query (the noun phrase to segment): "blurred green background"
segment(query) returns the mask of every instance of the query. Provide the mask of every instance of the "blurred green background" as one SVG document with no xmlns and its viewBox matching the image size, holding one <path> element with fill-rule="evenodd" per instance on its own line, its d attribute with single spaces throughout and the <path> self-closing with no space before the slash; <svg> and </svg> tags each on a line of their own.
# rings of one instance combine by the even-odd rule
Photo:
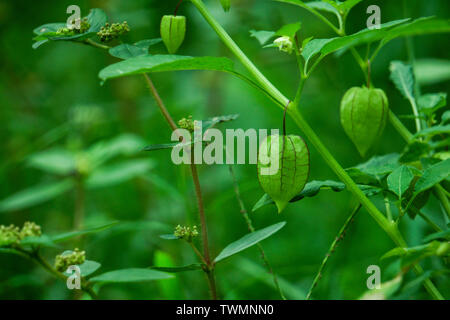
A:
<svg viewBox="0 0 450 320">
<path fill-rule="evenodd" d="M 97 75 L 102 68 L 119 60 L 98 49 L 76 43 L 53 42 L 32 50 L 33 28 L 48 22 L 66 21 L 66 6 L 77 3 L 85 16 L 94 7 L 104 9 L 112 22 L 128 21 L 132 31 L 122 39 L 129 43 L 159 36 L 159 23 L 162 15 L 172 13 L 178 1 L 135 0 L 83 1 L 18 1 L 0 0 L 0 111 L 2 147 L 0 151 L 0 200 L 24 189 L 62 180 L 61 175 L 48 173 L 30 166 L 30 157 L 38 152 L 56 149 L 82 154 L 92 146 L 124 138 L 145 145 L 170 142 L 170 131 L 140 76 L 130 77 L 109 81 L 102 86 Z M 177 224 L 198 224 L 193 187 L 188 168 L 174 165 L 170 159 L 170 151 L 164 150 L 150 153 L 136 152 L 115 157 L 107 163 L 111 165 L 135 159 L 144 159 L 145 169 L 119 183 L 85 190 L 85 227 L 116 220 L 128 223 L 85 238 L 75 243 L 64 243 L 63 249 L 45 249 L 44 254 L 52 263 L 54 256 L 77 245 L 86 250 L 87 259 L 102 262 L 102 271 L 155 265 L 155 252 L 166 252 L 177 266 L 195 262 L 195 257 L 185 243 L 161 240 L 158 236 L 171 231 Z M 262 243 L 289 299 L 301 299 L 307 291 L 330 244 L 355 204 L 348 192 L 323 191 L 314 197 L 292 204 L 279 216 L 272 205 L 250 214 L 257 229 L 286 220 L 288 224 L 279 232 Z M 202 72 L 154 73 L 152 79 L 175 120 L 190 115 L 195 119 L 238 113 L 240 117 L 220 128 L 281 128 L 282 110 L 273 107 L 272 102 L 244 82 L 223 73 Z M 289 98 L 294 95 L 298 79 L 295 59 L 274 49 L 262 49 L 256 40 L 249 35 L 249 30 L 276 30 L 284 24 L 302 21 L 301 37 L 331 38 L 335 36 L 326 25 L 301 8 L 266 0 L 235 0 L 229 13 L 223 13 L 218 0 L 205 0 L 208 7 L 234 39 L 270 80 Z M 363 161 L 341 127 L 339 120 L 339 100 L 349 87 L 363 85 L 363 74 L 349 53 L 339 58 L 330 56 L 320 65 L 306 85 L 301 107 L 305 117 L 344 168 Z M 322 299 L 356 299 L 366 290 L 367 266 L 379 263 L 379 258 L 394 245 L 363 209 L 333 256 L 312 297 Z M 232 181 L 226 165 L 203 166 L 199 169 L 213 255 L 217 255 L 225 246 L 248 232 L 232 188 Z M 21 257 L 0 254 L 0 299 L 66 299 L 74 296 L 63 283 Z M 220 297 L 231 299 L 279 299 L 255 247 L 218 265 L 216 276 Z M 207 285 L 202 271 L 180 273 L 171 283 L 111 284 L 101 289 L 100 297 L 114 299 L 208 299 Z M 26 221 L 35 221 L 49 234 L 72 230 L 77 196 L 74 188 L 50 200 L 18 211 L 0 213 L 0 224 L 22 224 Z M 348 34 L 365 28 L 367 5 L 377 4 L 382 8 L 382 22 L 408 17 L 437 16 L 448 18 L 450 3 L 446 0 L 409 0 L 406 14 L 400 1 L 363 1 L 352 10 L 347 23 Z M 232 56 L 190 3 L 181 4 L 179 12 L 187 17 L 187 36 L 178 54 L 197 56 Z M 373 84 L 386 91 L 392 109 L 397 115 L 410 114 L 409 106 L 389 80 L 389 61 L 408 59 L 404 39 L 396 39 L 383 49 L 372 67 Z M 255 165 L 234 166 L 244 202 L 249 211 L 263 193 L 258 183 Z M 448 34 L 413 38 L 416 59 L 432 58 L 448 59 Z M 389 124 L 375 153 L 384 154 L 402 150 L 404 142 Z M 311 149 L 311 180 L 337 179 L 313 147 Z M 429 229 L 420 219 L 400 225 L 411 245 L 417 244 Z M 448 92 L 448 82 L 424 85 L 423 92 Z M 413 299 L 429 297 L 420 289 L 406 293 L 400 298 Z M 449 296 L 448 280 L 442 277 L 435 281 L 445 296 Z M 286 125 L 289 133 L 302 134 L 289 119 Z M 165 53 L 165 47 L 161 44 L 151 48 L 151 53 Z M 432 215 L 437 208 L 430 204 L 424 210 Z M 382 267 L 382 279 L 389 279 L 388 269 Z M 412 130 L 414 121 L 404 118 L 405 124 Z M 376 198 L 377 207 L 384 208 L 382 200 Z"/>
</svg>

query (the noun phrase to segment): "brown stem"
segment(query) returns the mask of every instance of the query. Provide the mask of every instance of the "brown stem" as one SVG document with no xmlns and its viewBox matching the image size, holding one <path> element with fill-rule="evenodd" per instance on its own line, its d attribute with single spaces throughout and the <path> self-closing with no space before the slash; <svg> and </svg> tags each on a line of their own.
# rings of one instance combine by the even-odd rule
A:
<svg viewBox="0 0 450 320">
<path fill-rule="evenodd" d="M 144 73 L 144 77 L 148 85 L 149 89 L 153 96 L 163 116 L 173 131 L 177 129 L 177 126 L 170 115 L 161 98 L 160 97 L 158 92 L 153 83 L 148 75 Z"/>
<path fill-rule="evenodd" d="M 214 266 L 211 262 L 209 250 L 209 247 L 207 231 L 207 227 L 202 197 L 201 189 L 196 166 L 192 160 L 190 166 L 190 167 L 195 189 L 195 192 L 197 200 L 199 215 L 201 225 L 204 256 L 207 266 L 208 271 L 204 271 L 208 274 L 208 282 L 210 287 L 211 295 L 213 299 L 217 299 L 216 287 L 213 272 Z M 162 114 L 172 130 L 175 131 L 177 128 L 177 126 L 173 120 L 159 95 L 157 90 L 147 73 L 143 75 L 148 85 L 149 90 L 155 99 L 158 106 Z"/>
</svg>

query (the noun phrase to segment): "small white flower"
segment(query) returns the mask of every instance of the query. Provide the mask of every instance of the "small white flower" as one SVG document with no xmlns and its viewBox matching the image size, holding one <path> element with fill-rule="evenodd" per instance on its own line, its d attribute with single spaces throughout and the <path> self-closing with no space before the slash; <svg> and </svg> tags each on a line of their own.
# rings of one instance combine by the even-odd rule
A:
<svg viewBox="0 0 450 320">
<path fill-rule="evenodd" d="M 291 39 L 287 36 L 283 36 L 274 40 L 274 44 L 278 47 L 280 51 L 287 52 L 285 53 L 291 54 L 293 49 L 293 44 Z"/>
</svg>

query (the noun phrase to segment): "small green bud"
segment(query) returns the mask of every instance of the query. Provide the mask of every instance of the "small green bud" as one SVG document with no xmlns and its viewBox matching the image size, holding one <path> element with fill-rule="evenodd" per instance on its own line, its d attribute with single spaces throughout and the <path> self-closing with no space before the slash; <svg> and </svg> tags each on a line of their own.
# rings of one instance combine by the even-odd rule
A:
<svg viewBox="0 0 450 320">
<path fill-rule="evenodd" d="M 195 121 L 192 120 L 192 116 L 191 115 L 187 117 L 189 118 L 183 118 L 178 121 L 178 126 L 183 129 L 190 130 L 188 131 L 193 132 L 195 128 Z"/>
<path fill-rule="evenodd" d="M 41 231 L 41 227 L 35 223 L 33 222 L 25 222 L 20 232 L 21 238 L 29 237 L 33 236 L 37 237 L 41 236 L 42 232 Z"/>
<path fill-rule="evenodd" d="M 167 49 L 170 54 L 175 54 L 183 42 L 185 37 L 186 27 L 186 17 L 182 16 L 165 15 L 162 18 L 160 26 L 160 31 L 162 39 Z"/>
<path fill-rule="evenodd" d="M 175 229 L 174 234 L 177 238 L 184 239 L 188 242 L 191 242 L 194 238 L 198 236 L 199 232 L 198 234 L 197 227 L 195 226 L 191 227 L 178 225 Z"/>
<path fill-rule="evenodd" d="M 272 199 L 275 203 L 278 209 L 278 213 L 282 212 L 292 198 L 302 191 L 307 181 L 309 173 L 309 151 L 305 142 L 300 136 L 290 135 L 286 136 L 272 135 L 264 140 L 261 144 L 258 155 L 257 173 L 260 184 L 263 189 Z"/>
<path fill-rule="evenodd" d="M 100 30 L 97 34 L 100 38 L 101 43 L 102 42 L 109 42 L 113 40 L 130 31 L 127 21 L 122 22 L 124 23 L 114 23 L 110 25 L 109 23 L 105 23 L 105 24 Z"/>
<path fill-rule="evenodd" d="M 56 256 L 55 261 L 55 269 L 60 272 L 65 272 L 69 266 L 74 265 L 79 265 L 85 262 L 85 251 L 81 251 L 77 248 L 75 248 L 74 251 L 68 251 Z"/>
<path fill-rule="evenodd" d="M 353 87 L 346 92 L 342 100 L 340 110 L 340 116 L 342 125 L 346 133 L 355 145 L 359 153 L 364 157 L 368 151 L 376 142 L 381 135 L 387 122 L 389 110 L 388 105 L 388 100 L 385 94 L 381 89 Z"/>
<path fill-rule="evenodd" d="M 285 52 L 289 54 L 291 54 L 293 50 L 293 43 L 290 37 L 286 36 L 282 36 L 274 40 L 274 45 L 279 48 L 280 51 Z"/>
<path fill-rule="evenodd" d="M 230 9 L 231 3 L 230 5 L 231 0 L 220 0 L 222 7 L 225 12 L 228 12 Z"/>
<path fill-rule="evenodd" d="M 11 224 L 12 225 L 8 226 L 0 225 L 0 247 L 9 246 L 14 245 L 19 243 L 22 237 L 21 236 L 19 228 Z"/>
</svg>

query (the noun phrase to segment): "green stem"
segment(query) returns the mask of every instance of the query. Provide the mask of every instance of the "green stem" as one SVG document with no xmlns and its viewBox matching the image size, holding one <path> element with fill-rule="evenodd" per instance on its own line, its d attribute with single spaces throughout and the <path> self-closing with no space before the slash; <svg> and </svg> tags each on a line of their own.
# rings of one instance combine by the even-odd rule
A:
<svg viewBox="0 0 450 320">
<path fill-rule="evenodd" d="M 309 290 L 306 297 L 306 301 L 310 299 L 312 292 L 317 285 L 322 276 L 323 271 L 327 263 L 329 258 L 336 249 L 339 242 L 344 238 L 346 230 L 347 230 L 350 224 L 354 219 L 361 207 L 361 204 L 358 204 L 354 210 L 351 213 L 344 223 L 339 232 L 337 236 L 332 243 L 326 255 L 325 256 Z"/>
<path fill-rule="evenodd" d="M 83 43 L 89 45 L 102 49 L 106 49 L 107 50 L 111 48 L 110 46 L 101 44 L 90 39 L 88 39 L 83 42 Z"/>
<path fill-rule="evenodd" d="M 208 282 L 210 289 L 211 295 L 213 299 L 217 299 L 217 295 L 215 282 L 214 275 L 210 276 L 209 273 L 213 273 L 214 266 L 211 262 L 209 248 L 206 219 L 204 211 L 203 201 L 202 196 L 201 189 L 196 166 L 194 162 L 195 161 L 191 161 L 190 167 L 195 189 L 195 193 L 197 201 L 198 209 L 202 232 L 202 238 L 204 254 L 204 258 L 208 269 Z M 147 83 L 149 89 L 166 121 L 169 125 L 173 131 L 177 129 L 177 126 L 168 111 L 159 95 L 159 94 L 148 74 L 144 74 L 144 77 Z"/>
<path fill-rule="evenodd" d="M 201 0 L 190 0 L 196 6 L 198 10 L 214 30 L 222 41 L 226 44 L 229 49 L 239 60 L 255 78 L 262 87 L 277 101 L 282 105 L 279 106 L 283 108 L 288 103 L 288 99 L 264 76 L 248 58 L 242 51 L 239 47 L 231 38 L 228 34 L 223 28 L 214 18 L 209 12 Z"/>
<path fill-rule="evenodd" d="M 323 144 L 319 138 L 300 113 L 297 108 L 290 107 L 288 110 L 290 115 L 309 140 L 329 166 L 346 186 L 351 193 L 358 198 L 358 200 L 380 226 L 398 246 L 405 247 L 406 243 L 398 230 L 396 224 L 390 222 L 363 193 L 356 184 Z M 256 79 L 278 102 L 280 107 L 283 109 L 289 100 L 277 89 L 264 76 L 248 58 L 209 12 L 201 0 L 190 0 L 197 8 L 200 13 L 210 25 L 224 43 Z M 429 281 L 424 281 L 424 286 L 434 298 L 438 299 L 443 298 L 434 286 L 432 282 L 427 279 Z M 416 271 L 421 272 L 417 267 Z"/>
<path fill-rule="evenodd" d="M 446 213 L 448 219 L 449 218 L 450 220 L 450 203 L 448 198 L 446 194 L 445 193 L 445 189 L 439 184 L 434 187 L 434 190 L 442 205 Z"/>
<path fill-rule="evenodd" d="M 39 253 L 40 252 L 35 252 L 31 253 L 27 251 L 20 251 L 27 254 L 30 259 L 45 269 L 46 271 L 54 276 L 59 279 L 65 282 L 68 278 L 62 274 L 55 269 L 44 259 L 42 257 Z M 97 294 L 96 294 L 90 286 L 85 284 L 81 284 L 81 290 L 89 294 L 92 299 L 97 300 L 98 298 Z"/>
</svg>

